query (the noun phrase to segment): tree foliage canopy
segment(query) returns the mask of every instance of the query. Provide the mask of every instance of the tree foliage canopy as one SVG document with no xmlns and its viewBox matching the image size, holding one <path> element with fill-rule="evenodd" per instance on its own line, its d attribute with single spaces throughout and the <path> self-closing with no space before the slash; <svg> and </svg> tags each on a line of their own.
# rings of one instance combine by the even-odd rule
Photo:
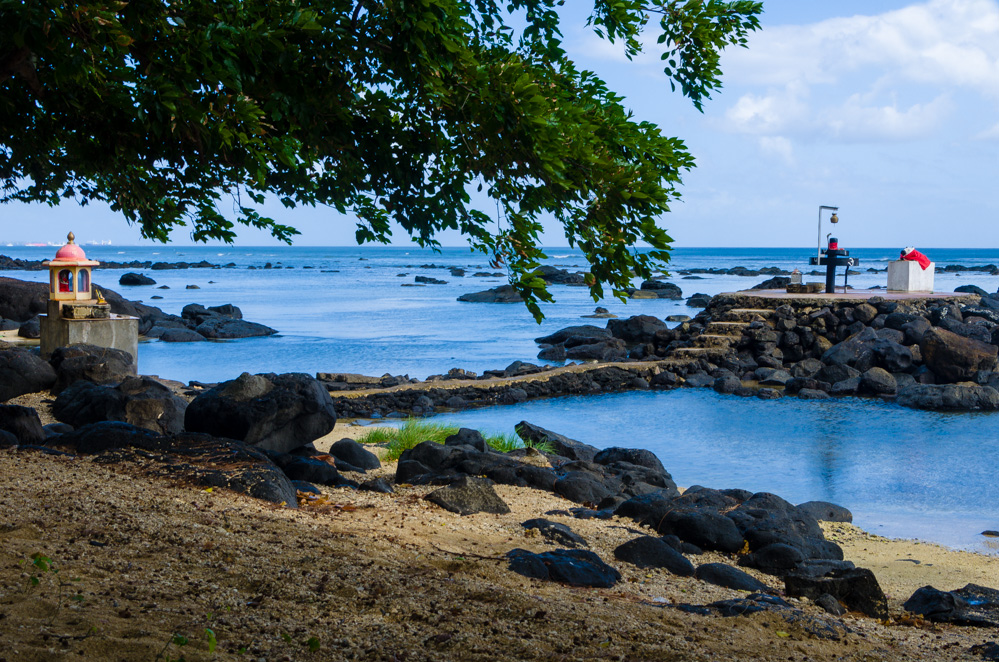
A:
<svg viewBox="0 0 999 662">
<path fill-rule="evenodd" d="M 537 301 L 551 298 L 531 272 L 543 256 L 537 244 L 542 219 L 554 217 L 564 226 L 569 245 L 581 247 L 591 265 L 593 296 L 602 296 L 605 283 L 616 293 L 628 285 L 631 272 L 647 276 L 656 263 L 667 261 L 671 238 L 655 223 L 676 196 L 681 174 L 694 164 L 682 141 L 630 116 L 621 98 L 593 73 L 578 69 L 563 51 L 558 0 L 191 0 L 95 0 L 85 3 L 51 0 L 0 0 L 0 202 L 102 201 L 140 227 L 143 236 L 166 241 L 174 227 L 187 225 L 195 240 L 233 240 L 236 222 L 264 229 L 287 242 L 297 230 L 258 213 L 266 197 L 274 196 L 286 206 L 327 205 L 358 217 L 357 241 L 387 241 L 394 220 L 422 246 L 434 246 L 439 231 L 457 228 L 475 248 L 501 259 L 537 317 Z M 711 0 L 594 0 L 589 26 L 633 57 L 649 30 L 658 35 L 666 77 L 698 107 L 720 86 L 719 52 L 728 45 L 744 45 L 747 33 L 757 28 L 761 2 Z M 653 248 L 640 253 L 632 247 L 642 240 Z M 221 211 L 230 195 L 235 213 Z"/>
</svg>

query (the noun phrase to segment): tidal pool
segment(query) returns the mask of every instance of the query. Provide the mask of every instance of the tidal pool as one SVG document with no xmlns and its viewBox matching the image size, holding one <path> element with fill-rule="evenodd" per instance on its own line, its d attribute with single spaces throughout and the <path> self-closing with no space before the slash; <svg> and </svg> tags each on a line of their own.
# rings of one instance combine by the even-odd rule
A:
<svg viewBox="0 0 999 662">
<path fill-rule="evenodd" d="M 635 392 L 533 401 L 519 405 L 487 408 L 440 415 L 433 420 L 509 434 L 522 419 L 601 448 L 615 446 L 647 448 L 657 454 L 680 486 L 734 487 L 771 492 L 797 503 L 812 500 L 830 501 L 850 508 L 855 524 L 875 534 L 899 538 L 916 538 L 985 553 L 999 554 L 999 541 L 981 536 L 982 530 L 999 529 L 999 484 L 999 440 L 995 434 L 999 413 L 943 413 L 912 410 L 877 400 L 850 398 L 808 402 L 792 398 L 769 401 L 720 395 L 708 389 L 682 389 L 671 391 Z"/>
</svg>

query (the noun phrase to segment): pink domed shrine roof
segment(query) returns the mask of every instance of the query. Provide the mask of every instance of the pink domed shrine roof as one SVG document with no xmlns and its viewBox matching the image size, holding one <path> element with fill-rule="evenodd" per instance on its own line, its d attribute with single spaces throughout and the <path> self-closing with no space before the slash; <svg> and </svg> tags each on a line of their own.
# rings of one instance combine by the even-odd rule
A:
<svg viewBox="0 0 999 662">
<path fill-rule="evenodd" d="M 74 243 L 75 235 L 71 232 L 67 235 L 68 243 L 59 249 L 56 254 L 55 259 L 49 262 L 49 264 L 67 265 L 94 266 L 100 263 L 92 260 L 88 260 L 83 249 L 78 245 Z"/>
</svg>

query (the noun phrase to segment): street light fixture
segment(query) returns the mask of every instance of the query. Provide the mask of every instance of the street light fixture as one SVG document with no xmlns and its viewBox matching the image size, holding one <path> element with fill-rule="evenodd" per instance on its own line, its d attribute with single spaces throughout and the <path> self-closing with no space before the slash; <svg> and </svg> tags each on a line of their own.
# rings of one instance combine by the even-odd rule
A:
<svg viewBox="0 0 999 662">
<path fill-rule="evenodd" d="M 830 222 L 834 224 L 838 223 L 839 221 L 836 211 L 838 211 L 838 207 L 833 206 L 819 205 L 818 220 L 817 256 L 817 260 L 821 260 L 821 246 L 822 242 L 821 223 L 822 214 L 823 210 L 829 210 L 833 212 L 830 218 Z"/>
</svg>

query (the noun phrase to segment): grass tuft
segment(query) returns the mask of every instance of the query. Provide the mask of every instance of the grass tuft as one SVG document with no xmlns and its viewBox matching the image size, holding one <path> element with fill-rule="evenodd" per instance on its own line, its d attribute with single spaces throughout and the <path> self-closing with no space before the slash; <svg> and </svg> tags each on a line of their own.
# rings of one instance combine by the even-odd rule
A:
<svg viewBox="0 0 999 662">
<path fill-rule="evenodd" d="M 425 441 L 443 444 L 446 438 L 459 432 L 459 426 L 439 424 L 419 419 L 407 419 L 400 428 L 375 428 L 361 436 L 357 441 L 367 444 L 386 444 L 386 451 L 385 459 L 391 461 L 397 460 L 403 452 Z M 542 452 L 549 453 L 553 450 L 546 444 L 536 444 L 532 442 L 526 442 L 515 434 L 495 435 L 482 434 L 487 445 L 499 452 L 508 452 L 519 448 L 532 447 Z"/>
</svg>

